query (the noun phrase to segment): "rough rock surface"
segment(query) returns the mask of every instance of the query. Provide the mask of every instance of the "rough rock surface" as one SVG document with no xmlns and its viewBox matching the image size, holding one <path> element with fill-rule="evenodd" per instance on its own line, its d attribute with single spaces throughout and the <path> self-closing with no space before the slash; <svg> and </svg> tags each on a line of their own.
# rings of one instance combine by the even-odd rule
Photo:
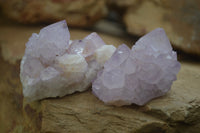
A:
<svg viewBox="0 0 200 133">
<path fill-rule="evenodd" d="M 181 69 L 178 75 L 178 80 L 173 83 L 171 91 L 162 97 L 154 100 L 142 107 L 134 106 L 135 105 L 119 107 L 107 106 L 99 100 L 89 91 L 82 93 L 78 93 L 58 99 L 48 99 L 38 102 L 33 102 L 30 104 L 26 104 L 23 98 L 22 91 L 22 86 L 19 77 L 19 59 L 22 55 L 25 48 L 24 44 L 31 33 L 39 31 L 40 27 L 27 27 L 20 25 L 9 25 L 5 24 L 0 26 L 1 30 L 0 35 L 0 44 L 1 48 L 0 55 L 0 76 L 0 89 L 0 132 L 5 133 L 9 132 L 16 133 L 37 133 L 42 131 L 44 132 L 60 132 L 66 133 L 66 131 L 72 132 L 72 133 L 76 131 L 82 133 L 83 131 L 88 132 L 106 132 L 110 133 L 115 132 L 155 133 L 159 132 L 174 133 L 199 133 L 200 127 L 200 103 L 200 88 L 199 90 L 200 82 L 200 64 L 197 59 L 196 62 L 186 62 L 185 60 L 181 60 Z M 107 44 L 114 44 L 119 45 L 124 42 L 129 44 L 127 40 L 123 38 L 100 34 Z M 89 34 L 87 31 L 71 30 L 72 39 L 82 38 Z M 12 59 L 17 56 L 18 57 L 14 62 L 10 63 Z M 8 54 L 1 52 L 6 49 Z M 16 36 L 10 37 L 14 32 Z M 80 128 L 76 128 L 78 124 Z"/>
<path fill-rule="evenodd" d="M 71 94 L 77 91 L 81 92 L 85 90 L 90 86 L 91 82 L 96 76 L 97 72 L 102 69 L 103 65 L 110 57 L 116 49 L 113 45 L 105 45 L 104 41 L 96 33 L 92 33 L 86 37 L 82 40 L 76 40 L 70 41 L 70 34 L 67 25 L 65 21 L 61 21 L 50 25 L 40 30 L 39 34 L 33 33 L 29 40 L 26 44 L 25 54 L 22 59 L 20 69 L 20 77 L 23 87 L 23 92 L 24 96 L 31 101 L 36 100 L 42 99 L 48 97 L 61 97 L 67 94 Z"/>
<path fill-rule="evenodd" d="M 39 23 L 43 22 L 50 23 L 65 19 L 67 20 L 69 26 L 74 26 L 79 27 L 88 26 L 103 17 L 107 14 L 107 10 L 105 4 L 105 0 L 52 0 L 35 0 L 31 1 L 23 0 L 8 0 L 10 1 L 1 0 L 0 2 L 3 11 L 6 16 L 17 21 L 21 23 Z"/>
<path fill-rule="evenodd" d="M 124 16 L 124 21 L 126 25 L 127 29 L 128 32 L 132 34 L 141 36 L 142 35 L 149 32 L 154 29 L 158 27 L 163 27 L 165 30 L 170 39 L 174 46 L 188 53 L 190 53 L 200 55 L 200 16 L 199 11 L 200 13 L 200 1 L 198 0 L 189 0 L 191 1 L 186 0 L 178 1 L 180 0 L 175 0 L 159 1 L 155 0 L 147 1 L 142 1 L 136 0 L 131 4 L 135 6 L 131 6 L 129 8 L 127 4 L 127 9 L 128 9 Z"/>
<path fill-rule="evenodd" d="M 176 79 L 176 75 L 180 69 L 180 64 L 177 60 L 177 55 L 175 51 L 173 51 L 170 43 L 163 29 L 157 28 L 139 39 L 131 49 L 124 44 L 120 45 L 108 61 L 104 64 L 104 68 L 102 71 L 98 72 L 96 80 L 92 83 L 92 91 L 96 96 L 107 104 L 116 105 L 116 106 L 129 105 L 133 103 L 139 105 L 143 105 L 152 99 L 158 97 L 165 95 L 170 89 L 172 84 Z"/>
</svg>

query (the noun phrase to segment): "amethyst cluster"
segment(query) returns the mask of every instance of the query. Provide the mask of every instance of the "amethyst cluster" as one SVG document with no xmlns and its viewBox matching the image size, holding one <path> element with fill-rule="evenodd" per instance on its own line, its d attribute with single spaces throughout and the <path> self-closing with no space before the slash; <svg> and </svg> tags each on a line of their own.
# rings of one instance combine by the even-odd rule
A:
<svg viewBox="0 0 200 133">
<path fill-rule="evenodd" d="M 67 25 L 65 21 L 61 21 L 48 26 L 40 30 L 39 34 L 33 33 L 26 45 L 25 54 L 21 62 L 20 73 L 20 77 L 23 87 L 23 92 L 24 96 L 29 101 L 37 100 L 49 97 L 61 97 L 68 94 L 71 94 L 77 91 L 81 92 L 89 88 L 92 82 L 92 92 L 101 100 L 107 104 L 117 105 L 115 106 L 129 105 L 133 103 L 139 105 L 143 105 L 152 99 L 166 94 L 171 89 L 172 82 L 176 80 L 176 75 L 180 69 L 180 64 L 177 60 L 176 52 L 173 51 L 170 43 L 163 29 L 159 28 L 151 32 L 139 39 L 131 49 L 122 43 L 117 49 L 112 45 L 106 45 L 104 41 L 95 33 L 92 33 L 83 39 L 81 40 L 70 40 L 70 34 Z"/>
<path fill-rule="evenodd" d="M 24 97 L 26 97 L 28 101 L 39 100 L 48 97 L 61 97 L 67 94 L 73 93 L 76 91 L 84 91 L 91 85 L 91 81 L 96 77 L 96 73 L 102 68 L 106 60 L 110 58 L 113 53 L 116 49 L 113 45 L 106 45 L 102 39 L 96 33 L 92 33 L 86 37 L 82 40 L 70 40 L 70 34 L 67 26 L 66 21 L 61 21 L 54 24 L 48 26 L 40 30 L 40 34 L 33 33 L 26 45 L 25 54 L 21 62 L 21 67 L 20 76 L 23 87 L 23 91 Z"/>
<path fill-rule="evenodd" d="M 158 28 L 139 39 L 136 43 L 131 49 L 123 44 L 120 46 L 118 48 L 112 56 L 104 65 L 104 69 L 98 73 L 97 77 L 92 86 L 92 90 L 95 95 L 105 103 L 114 105 L 118 106 L 125 105 L 129 105 L 133 103 L 139 105 L 143 105 L 152 99 L 163 95 L 171 89 L 172 82 L 176 80 L 176 75 L 180 69 L 180 64 L 177 60 L 177 54 L 173 51 L 170 43 L 163 29 Z"/>
</svg>

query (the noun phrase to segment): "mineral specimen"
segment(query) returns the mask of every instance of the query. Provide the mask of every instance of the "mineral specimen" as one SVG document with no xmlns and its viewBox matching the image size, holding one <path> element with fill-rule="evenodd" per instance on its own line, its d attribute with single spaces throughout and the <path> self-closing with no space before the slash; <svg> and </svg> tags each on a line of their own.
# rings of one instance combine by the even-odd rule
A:
<svg viewBox="0 0 200 133">
<path fill-rule="evenodd" d="M 99 72 L 96 79 L 93 83 L 92 88 L 93 93 L 100 99 L 107 104 L 117 105 L 115 106 L 129 105 L 133 103 L 139 105 L 143 105 L 152 99 L 163 95 L 167 93 L 171 88 L 172 82 L 176 80 L 176 75 L 180 69 L 180 64 L 177 60 L 177 54 L 173 51 L 170 43 L 163 29 L 158 28 L 139 39 L 134 46 L 130 49 L 125 45 L 120 45 L 108 61 L 107 60 L 104 66 L 104 69 Z"/>
<path fill-rule="evenodd" d="M 104 41 L 95 33 L 92 33 L 86 37 L 82 40 L 76 40 L 70 41 L 70 34 L 67 25 L 65 21 L 61 21 L 54 24 L 48 26 L 40 30 L 40 34 L 33 33 L 26 45 L 25 54 L 21 62 L 20 71 L 20 76 L 23 87 L 23 93 L 29 102 L 30 101 L 41 99 L 48 97 L 61 97 L 67 94 L 70 94 L 76 91 L 83 91 L 87 89 L 96 75 L 98 70 L 102 69 L 103 66 L 106 60 L 109 59 L 116 49 L 113 45 L 105 45 Z"/>
</svg>

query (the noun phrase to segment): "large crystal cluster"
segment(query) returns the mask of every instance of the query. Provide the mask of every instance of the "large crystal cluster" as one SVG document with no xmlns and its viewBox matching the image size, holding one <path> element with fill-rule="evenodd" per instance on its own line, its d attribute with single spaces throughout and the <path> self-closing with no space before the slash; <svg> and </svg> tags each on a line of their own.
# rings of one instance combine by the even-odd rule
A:
<svg viewBox="0 0 200 133">
<path fill-rule="evenodd" d="M 105 45 L 104 41 L 95 33 L 92 33 L 86 37 L 82 40 L 76 40 L 70 41 L 70 34 L 67 25 L 65 21 L 61 21 L 54 24 L 48 26 L 40 30 L 40 34 L 33 33 L 26 45 L 25 54 L 21 62 L 21 68 L 20 75 L 21 81 L 23 85 L 23 94 L 29 101 L 36 100 L 48 97 L 61 97 L 67 94 L 70 94 L 76 91 L 83 91 L 87 89 L 91 83 L 91 81 L 95 78 L 97 73 L 104 65 L 105 61 L 109 59 L 116 49 L 113 45 Z"/>
<path fill-rule="evenodd" d="M 173 51 L 170 43 L 163 29 L 158 28 L 139 39 L 134 46 L 130 49 L 125 45 L 120 45 L 112 56 L 105 64 L 103 70 L 98 73 L 97 78 L 93 83 L 92 88 L 94 94 L 105 103 L 119 106 L 124 105 L 129 105 L 133 103 L 139 105 L 143 105 L 152 99 L 163 95 L 167 93 L 171 88 L 172 82 L 176 80 L 176 75 L 179 71 L 180 68 L 180 64 L 177 60 L 177 54 Z"/>
</svg>

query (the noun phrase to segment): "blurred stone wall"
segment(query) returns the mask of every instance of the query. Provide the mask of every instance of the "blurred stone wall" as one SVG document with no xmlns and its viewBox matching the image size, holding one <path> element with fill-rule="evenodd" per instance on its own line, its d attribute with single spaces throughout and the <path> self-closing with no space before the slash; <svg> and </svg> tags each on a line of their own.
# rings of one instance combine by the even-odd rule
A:
<svg viewBox="0 0 200 133">
<path fill-rule="evenodd" d="M 118 8 L 119 10 L 124 12 L 123 17 L 124 22 L 126 26 L 127 31 L 131 34 L 140 36 L 145 34 L 158 27 L 164 28 L 168 36 L 175 47 L 184 51 L 187 53 L 193 54 L 200 55 L 200 1 L 198 0 L 162 0 L 122 0 L 109 0 L 109 4 Z"/>
<path fill-rule="evenodd" d="M 107 14 L 115 9 L 116 13 L 118 13 L 121 18 L 115 20 L 117 21 L 123 20 L 122 22 L 125 24 L 127 32 L 133 35 L 141 36 L 147 33 L 156 28 L 160 27 L 164 28 L 174 47 L 175 47 L 187 53 L 191 54 L 200 55 L 200 1 L 198 0 L 143 0 L 41 0 L 0 0 L 0 4 L 3 12 L 5 16 L 20 23 L 28 24 L 43 23 L 52 23 L 64 19 L 66 19 L 69 26 L 74 27 L 91 27 L 94 23 L 103 18 L 107 16 Z"/>
<path fill-rule="evenodd" d="M 88 26 L 92 24 L 98 20 L 106 16 L 107 12 L 105 1 L 106 0 L 1 0 L 1 5 L 3 12 L 7 17 L 20 23 L 28 24 L 41 23 L 51 23 L 64 19 L 68 20 L 67 21 L 69 26 L 79 27 L 83 27 Z"/>
</svg>

